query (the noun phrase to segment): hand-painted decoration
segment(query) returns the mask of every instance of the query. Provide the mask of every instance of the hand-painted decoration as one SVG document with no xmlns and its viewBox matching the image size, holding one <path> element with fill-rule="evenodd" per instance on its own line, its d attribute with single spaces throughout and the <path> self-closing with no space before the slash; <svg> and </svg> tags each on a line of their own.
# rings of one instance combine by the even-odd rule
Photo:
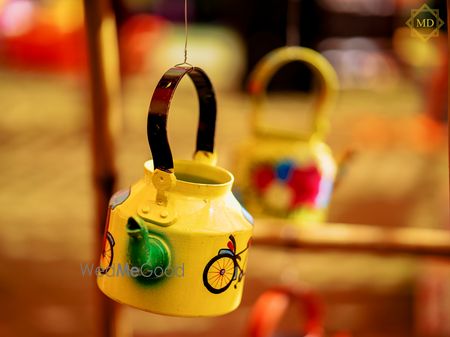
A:
<svg viewBox="0 0 450 337">
<path fill-rule="evenodd" d="M 227 247 L 219 250 L 218 254 L 211 259 L 206 266 L 203 273 L 203 282 L 206 288 L 213 294 L 218 294 L 222 293 L 229 288 L 233 281 L 237 280 L 237 283 L 241 282 L 245 274 L 246 258 L 244 258 L 243 267 L 239 264 L 242 260 L 241 255 L 249 249 L 249 242 L 247 243 L 247 247 L 238 253 L 236 253 L 236 241 L 233 235 L 230 235 Z M 235 284 L 233 288 L 237 289 L 237 284 Z"/>
<path fill-rule="evenodd" d="M 317 166 L 297 166 L 292 160 L 284 160 L 274 165 L 270 163 L 263 163 L 256 165 L 251 171 L 251 175 L 252 179 L 251 183 L 259 202 L 274 213 L 284 214 L 288 214 L 302 208 L 310 208 L 326 206 L 331 191 L 332 181 L 328 179 L 328 185 L 326 178 L 323 178 Z"/>
<path fill-rule="evenodd" d="M 115 244 L 114 238 L 110 232 L 106 232 L 105 235 L 104 240 L 103 247 L 100 260 L 100 273 L 104 275 L 107 274 L 111 267 L 113 262 L 114 256 L 114 252 L 113 248 Z"/>
<path fill-rule="evenodd" d="M 112 209 L 116 208 L 119 205 L 126 201 L 126 200 L 129 196 L 131 192 L 131 188 L 126 189 L 122 190 L 121 190 L 115 193 L 111 198 L 109 203 L 109 207 Z"/>
</svg>

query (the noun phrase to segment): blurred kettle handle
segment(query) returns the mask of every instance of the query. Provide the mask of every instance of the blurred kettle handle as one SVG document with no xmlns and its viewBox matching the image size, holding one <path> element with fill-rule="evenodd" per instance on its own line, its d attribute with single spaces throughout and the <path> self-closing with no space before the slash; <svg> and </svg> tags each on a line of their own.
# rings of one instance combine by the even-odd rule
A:
<svg viewBox="0 0 450 337">
<path fill-rule="evenodd" d="M 339 86 L 337 76 L 335 71 L 331 64 L 319 53 L 311 49 L 297 46 L 277 48 L 264 56 L 255 67 L 250 76 L 248 88 L 250 94 L 252 98 L 252 121 L 253 131 L 255 134 L 262 133 L 279 134 L 281 131 L 271 130 L 263 127 L 260 122 L 262 106 L 264 102 L 268 83 L 277 71 L 285 65 L 294 62 L 301 62 L 307 65 L 318 79 L 320 83 L 319 90 L 319 94 L 314 107 L 314 112 L 312 129 L 312 133 L 304 135 L 293 134 L 292 137 L 299 139 L 308 139 L 315 136 L 323 139 L 328 127 L 328 121 L 326 117 L 327 113 L 334 104 L 337 91 Z"/>
<path fill-rule="evenodd" d="M 176 66 L 169 69 L 162 77 L 158 83 L 151 100 L 148 113 L 147 126 L 147 136 L 154 163 L 154 170 L 158 169 L 165 172 L 173 172 L 173 159 L 167 135 L 167 121 L 171 100 L 178 85 L 182 78 L 187 74 L 191 79 L 196 89 L 199 102 L 199 108 L 200 112 L 196 143 L 195 158 L 199 152 L 205 156 L 209 156 L 213 157 L 216 116 L 216 102 L 214 90 L 211 82 L 206 74 L 201 68 L 195 67 L 188 67 Z"/>
<path fill-rule="evenodd" d="M 268 337 L 273 336 L 276 329 L 291 303 L 293 302 L 299 305 L 299 309 L 303 309 L 306 315 L 305 326 L 303 330 L 305 336 L 314 337 L 320 337 L 323 335 L 322 318 L 322 307 L 321 303 L 316 295 L 309 291 L 298 289 L 294 289 L 286 287 L 273 288 L 263 293 L 258 299 L 252 308 L 248 325 L 247 337 Z"/>
</svg>

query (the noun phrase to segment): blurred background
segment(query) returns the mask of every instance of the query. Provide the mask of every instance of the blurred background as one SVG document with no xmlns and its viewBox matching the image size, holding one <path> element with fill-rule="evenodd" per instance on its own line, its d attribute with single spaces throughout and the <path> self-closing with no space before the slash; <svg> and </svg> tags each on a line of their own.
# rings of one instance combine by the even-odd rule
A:
<svg viewBox="0 0 450 337">
<path fill-rule="evenodd" d="M 98 252 L 92 144 L 93 134 L 88 49 L 82 0 L 0 0 L 0 304 L 0 336 L 97 336 L 100 328 L 95 280 L 81 275 L 79 264 L 97 260 Z M 321 52 L 335 68 L 341 85 L 338 103 L 330 115 L 331 128 L 327 140 L 337 158 L 350 149 L 354 151 L 330 203 L 328 222 L 385 228 L 429 228 L 440 230 L 444 239 L 450 230 L 447 132 L 448 54 L 446 24 L 428 42 L 412 35 L 405 21 L 425 2 L 413 0 L 294 0 L 298 25 L 293 27 L 301 45 Z M 251 306 L 262 292 L 277 284 L 294 284 L 314 290 L 324 303 L 324 323 L 328 336 L 339 330 L 363 337 L 450 336 L 450 258 L 387 252 L 379 253 L 254 246 L 251 251 L 243 302 L 238 310 L 221 318 L 189 319 L 158 316 L 126 307 L 120 308 L 120 318 L 130 336 L 244 336 Z M 204 68 L 214 84 L 218 100 L 217 143 L 220 165 L 233 171 L 238 148 L 249 136 L 250 101 L 245 88 L 250 70 L 268 51 L 286 45 L 288 1 L 189 0 L 188 62 Z M 141 178 L 144 161 L 150 158 L 145 127 L 148 104 L 158 80 L 168 68 L 183 61 L 184 31 L 184 0 L 111 0 L 117 31 L 120 82 L 116 94 L 115 135 L 116 191 Z M 290 64 L 281 69 L 270 82 L 267 118 L 287 127 L 303 119 L 316 95 L 311 72 L 302 64 Z M 173 100 L 169 122 L 169 137 L 175 157 L 189 159 L 194 149 L 197 118 L 197 104 L 190 81 L 183 81 Z M 298 323 L 294 315 L 289 313 L 281 327 L 285 336 L 301 336 L 291 331 Z M 104 62 L 116 61 L 115 40 L 106 40 Z M 446 22 L 446 4 L 444 0 L 426 2 Z"/>
</svg>

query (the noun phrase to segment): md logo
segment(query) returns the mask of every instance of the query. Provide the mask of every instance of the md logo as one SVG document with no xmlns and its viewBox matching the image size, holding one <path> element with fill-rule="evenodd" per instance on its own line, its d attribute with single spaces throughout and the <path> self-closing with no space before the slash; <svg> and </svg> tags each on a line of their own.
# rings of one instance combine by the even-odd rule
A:
<svg viewBox="0 0 450 337">
<path fill-rule="evenodd" d="M 439 34 L 439 29 L 444 25 L 444 21 L 439 17 L 439 10 L 430 8 L 427 4 L 423 4 L 419 9 L 411 9 L 411 15 L 406 24 L 411 30 L 411 36 L 418 37 L 424 41 L 428 41 L 431 37 L 437 37 Z"/>
<path fill-rule="evenodd" d="M 427 19 L 423 18 L 425 19 L 416 18 L 416 23 L 415 27 L 418 28 L 433 28 L 436 26 L 436 22 L 435 20 L 430 18 Z"/>
</svg>

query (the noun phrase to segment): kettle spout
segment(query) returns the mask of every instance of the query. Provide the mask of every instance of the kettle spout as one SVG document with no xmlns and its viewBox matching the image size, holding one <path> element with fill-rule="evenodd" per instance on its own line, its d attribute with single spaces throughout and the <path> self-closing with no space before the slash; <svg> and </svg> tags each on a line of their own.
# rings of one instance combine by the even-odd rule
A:
<svg viewBox="0 0 450 337">
<path fill-rule="evenodd" d="M 132 238 L 136 239 L 137 240 L 143 240 L 147 231 L 145 227 L 140 224 L 135 218 L 131 217 L 128 220 L 126 227 L 127 234 Z"/>
<path fill-rule="evenodd" d="M 355 150 L 353 149 L 347 149 L 340 157 L 337 161 L 338 167 L 334 185 L 335 189 L 340 185 L 340 183 L 346 172 L 346 170 L 349 164 L 353 158 L 355 154 Z"/>
<path fill-rule="evenodd" d="M 169 265 L 170 261 L 170 252 L 168 246 L 163 238 L 159 234 L 149 231 L 146 226 L 137 219 L 130 217 L 127 222 L 126 229 L 128 236 L 129 234 L 128 253 L 128 263 L 133 267 L 137 267 L 139 271 L 138 271 L 136 276 L 132 275 L 137 280 L 144 283 L 152 283 L 157 280 L 162 279 L 165 275 L 165 271 Z"/>
</svg>

